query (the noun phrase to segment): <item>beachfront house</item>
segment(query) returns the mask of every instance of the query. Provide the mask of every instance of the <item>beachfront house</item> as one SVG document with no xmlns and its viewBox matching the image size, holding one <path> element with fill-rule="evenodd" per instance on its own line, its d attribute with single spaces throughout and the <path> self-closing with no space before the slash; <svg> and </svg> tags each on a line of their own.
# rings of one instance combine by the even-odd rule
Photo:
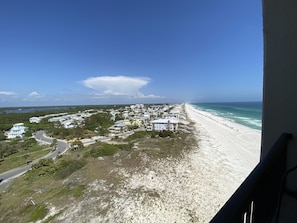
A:
<svg viewBox="0 0 297 223">
<path fill-rule="evenodd" d="M 7 132 L 7 137 L 8 139 L 12 139 L 18 137 L 22 137 L 25 132 L 26 132 L 27 128 L 23 123 L 16 123 L 18 124 L 14 124 L 12 128 Z"/>
<path fill-rule="evenodd" d="M 157 131 L 161 131 L 166 130 L 174 132 L 177 131 L 178 125 L 178 119 L 172 118 L 168 119 L 159 119 L 152 121 L 152 126 L 153 130 Z"/>
</svg>

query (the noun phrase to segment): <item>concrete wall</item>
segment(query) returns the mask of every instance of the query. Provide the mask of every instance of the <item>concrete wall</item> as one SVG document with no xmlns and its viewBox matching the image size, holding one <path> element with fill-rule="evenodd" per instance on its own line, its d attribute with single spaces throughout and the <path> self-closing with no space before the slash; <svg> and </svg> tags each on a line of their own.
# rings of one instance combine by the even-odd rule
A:
<svg viewBox="0 0 297 223">
<path fill-rule="evenodd" d="M 262 149 L 262 158 L 282 132 L 294 133 L 294 138 L 289 146 L 289 166 L 297 164 L 297 0 L 263 0 L 263 23 L 264 27 L 263 31 L 264 37 L 264 78 L 263 101 L 263 126 Z"/>
<path fill-rule="evenodd" d="M 280 135 L 284 132 L 293 133 L 293 138 L 288 145 L 287 161 L 287 169 L 297 165 L 297 0 L 263 0 L 263 23 L 264 27 L 263 31 L 264 37 L 264 76 L 263 99 L 263 108 L 262 149 L 261 158 L 265 155 Z M 283 193 L 281 204 L 279 222 L 297 222 L 297 199 L 290 197 Z M 288 176 L 285 183 L 286 187 L 296 191 L 297 187 L 297 174 L 296 171 Z"/>
</svg>

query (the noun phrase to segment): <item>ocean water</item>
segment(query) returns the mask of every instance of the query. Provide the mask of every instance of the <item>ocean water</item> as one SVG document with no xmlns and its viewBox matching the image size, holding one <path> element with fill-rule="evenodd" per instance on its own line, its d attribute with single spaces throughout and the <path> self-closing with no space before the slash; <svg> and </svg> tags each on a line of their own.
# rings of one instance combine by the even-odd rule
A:
<svg viewBox="0 0 297 223">
<path fill-rule="evenodd" d="M 199 109 L 213 114 L 230 120 L 242 125 L 249 127 L 254 129 L 261 130 L 262 126 L 262 102 L 232 102 L 228 103 L 192 103 L 190 104 Z"/>
</svg>

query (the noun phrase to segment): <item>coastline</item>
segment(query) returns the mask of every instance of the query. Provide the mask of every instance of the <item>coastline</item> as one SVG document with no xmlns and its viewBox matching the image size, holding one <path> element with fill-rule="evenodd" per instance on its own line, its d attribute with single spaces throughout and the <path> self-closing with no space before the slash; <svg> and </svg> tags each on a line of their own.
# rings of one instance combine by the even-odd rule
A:
<svg viewBox="0 0 297 223">
<path fill-rule="evenodd" d="M 228 160 L 237 167 L 240 166 L 242 167 L 242 172 L 244 176 L 250 172 L 255 166 L 259 161 L 260 157 L 261 139 L 261 131 L 250 128 L 236 123 L 229 120 L 198 109 L 189 104 L 185 104 L 185 110 L 187 114 L 189 119 L 195 123 L 196 133 L 198 140 L 204 142 L 199 144 L 201 149 L 206 151 L 208 147 L 203 145 L 211 139 L 212 139 L 213 150 L 208 150 L 208 152 L 219 152 L 225 155 L 229 156 Z"/>
<path fill-rule="evenodd" d="M 260 159 L 261 137 L 261 131 L 250 128 L 212 114 L 207 112 L 202 111 L 195 108 L 189 104 L 185 104 L 185 110 L 189 119 L 195 123 L 196 135 L 198 142 L 199 149 L 191 155 L 192 157 L 192 165 L 197 166 L 201 165 L 201 157 L 205 157 L 205 164 L 209 170 L 209 177 L 214 179 L 212 183 L 217 185 L 217 189 L 216 199 L 221 207 L 235 191 L 258 163 Z M 215 191 L 208 190 L 208 192 L 216 193 Z"/>
</svg>

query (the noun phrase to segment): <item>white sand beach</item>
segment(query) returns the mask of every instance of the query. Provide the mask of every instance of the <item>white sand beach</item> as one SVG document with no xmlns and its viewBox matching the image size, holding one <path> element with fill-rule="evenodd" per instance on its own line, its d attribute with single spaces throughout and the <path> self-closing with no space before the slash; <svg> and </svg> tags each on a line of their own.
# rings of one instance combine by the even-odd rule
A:
<svg viewBox="0 0 297 223">
<path fill-rule="evenodd" d="M 193 133 L 197 136 L 197 147 L 186 153 L 182 159 L 169 158 L 160 160 L 153 160 L 144 155 L 141 159 L 145 167 L 148 162 L 147 168 L 132 172 L 120 167 L 114 170 L 114 174 L 122 175 L 125 179 L 122 186 L 117 189 L 112 198 L 107 198 L 103 196 L 97 196 L 65 208 L 63 214 L 57 218 L 62 222 L 143 222 L 166 223 L 209 222 L 259 161 L 261 132 L 257 131 L 210 114 L 195 109 L 187 103 L 185 107 L 188 116 L 195 124 L 195 129 Z M 88 185 L 89 192 L 101 190 L 108 191 L 113 190 L 113 185 L 109 185 L 104 181 L 95 181 Z M 103 210 L 105 214 L 98 214 Z"/>
<path fill-rule="evenodd" d="M 232 174 L 234 178 L 236 174 L 235 182 L 242 181 L 255 166 L 259 161 L 260 157 L 261 131 L 255 130 L 228 120 L 194 108 L 194 107 L 186 103 L 186 111 L 189 118 L 195 123 L 197 137 L 199 141 L 199 149 L 204 152 L 205 155 L 209 156 L 209 159 L 214 165 L 223 163 L 229 166 L 233 169 Z"/>
<path fill-rule="evenodd" d="M 212 185 L 215 184 L 217 186 L 217 190 L 208 190 L 207 193 L 215 193 L 215 198 L 220 206 L 224 204 L 225 202 L 233 193 L 258 163 L 260 159 L 261 137 L 261 132 L 244 126 L 200 110 L 195 109 L 192 105 L 186 104 L 186 111 L 190 119 L 195 122 L 196 132 L 199 141 L 198 144 L 199 148 L 192 154 L 191 159 L 192 166 L 197 168 L 199 170 L 201 163 L 201 159 L 204 159 L 205 164 L 209 170 L 207 174 L 205 171 L 203 175 L 208 177 Z M 208 204 L 211 205 L 212 201 Z"/>
</svg>

